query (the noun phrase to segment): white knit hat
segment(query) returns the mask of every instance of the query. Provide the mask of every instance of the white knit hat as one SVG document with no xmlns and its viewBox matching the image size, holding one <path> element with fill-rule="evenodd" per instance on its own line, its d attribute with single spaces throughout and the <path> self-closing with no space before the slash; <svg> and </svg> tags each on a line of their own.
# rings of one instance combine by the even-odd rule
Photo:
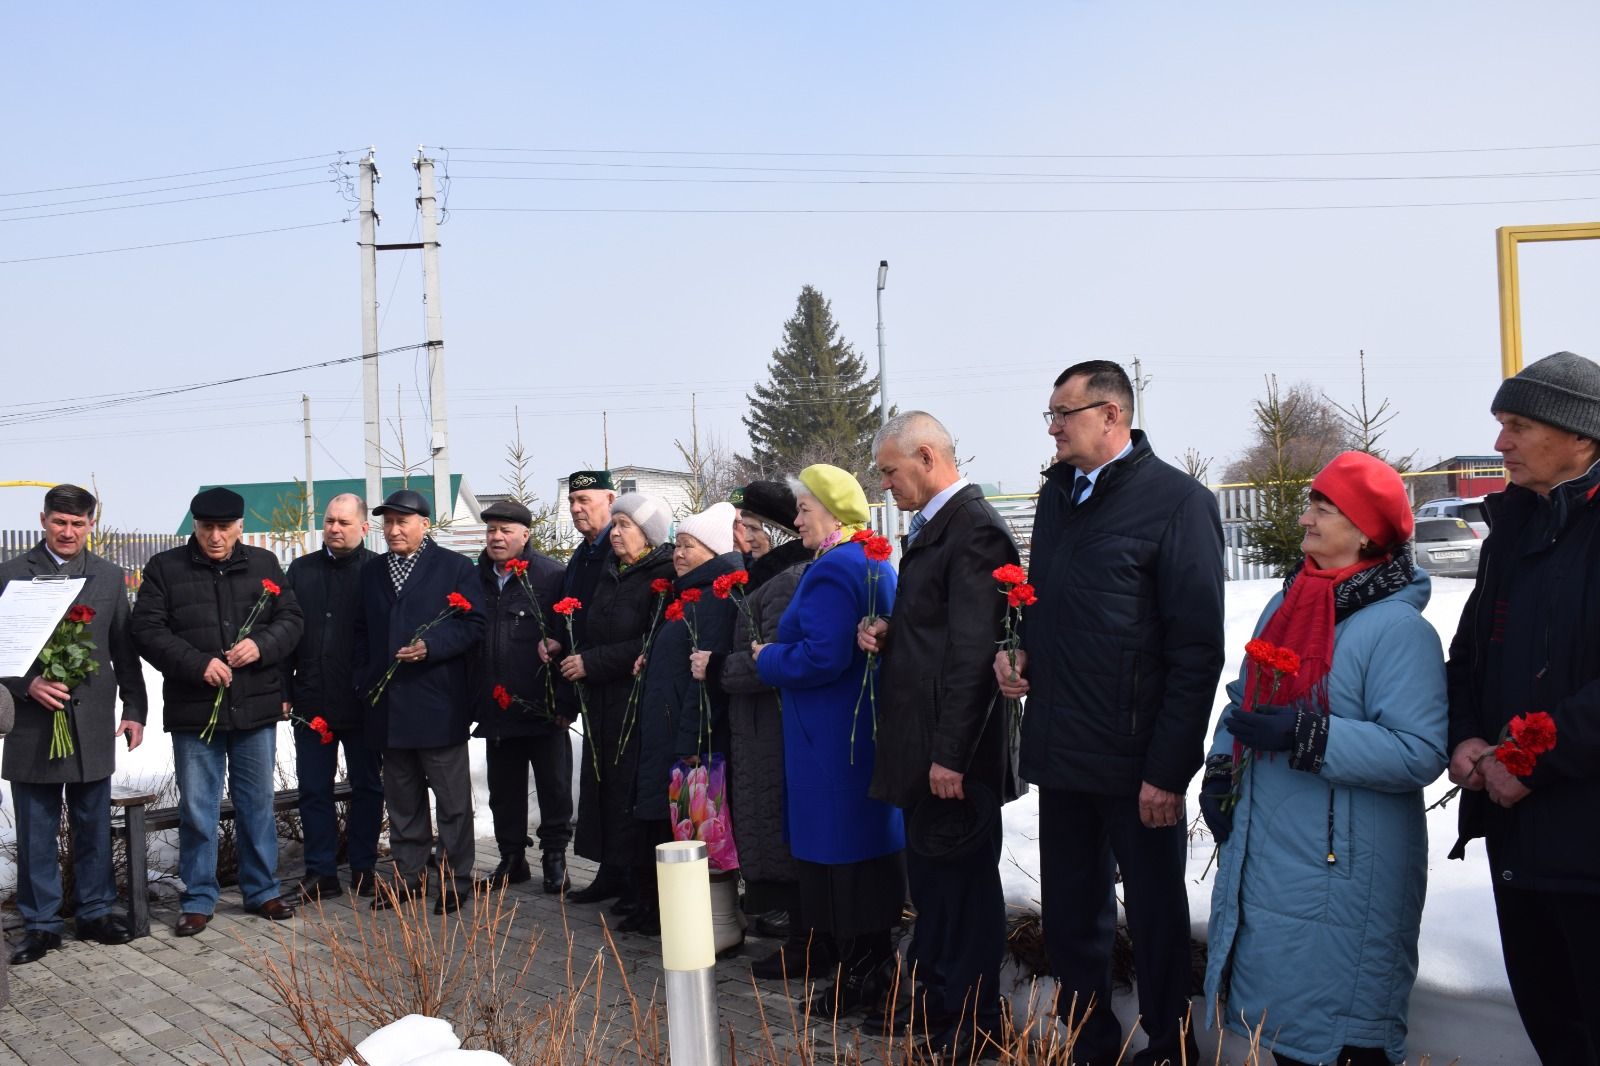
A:
<svg viewBox="0 0 1600 1066">
<path fill-rule="evenodd" d="M 737 517 L 737 510 L 728 502 L 718 502 L 703 512 L 680 519 L 676 533 L 689 535 L 703 544 L 716 556 L 734 551 L 732 526 Z"/>
</svg>

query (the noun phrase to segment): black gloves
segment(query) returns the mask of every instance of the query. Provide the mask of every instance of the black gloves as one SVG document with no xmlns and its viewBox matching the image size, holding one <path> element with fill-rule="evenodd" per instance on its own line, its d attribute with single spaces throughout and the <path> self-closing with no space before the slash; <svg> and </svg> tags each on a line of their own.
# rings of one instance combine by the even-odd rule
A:
<svg viewBox="0 0 1600 1066">
<path fill-rule="evenodd" d="M 1231 834 L 1234 780 L 1234 763 L 1229 755 L 1215 755 L 1207 760 L 1199 801 L 1201 814 L 1213 837 L 1219 845 L 1225 843 Z"/>
<path fill-rule="evenodd" d="M 1246 748 L 1259 752 L 1289 751 L 1293 747 L 1297 712 L 1288 708 L 1267 706 L 1248 712 L 1236 707 L 1229 714 L 1224 723 L 1228 732 Z"/>
</svg>

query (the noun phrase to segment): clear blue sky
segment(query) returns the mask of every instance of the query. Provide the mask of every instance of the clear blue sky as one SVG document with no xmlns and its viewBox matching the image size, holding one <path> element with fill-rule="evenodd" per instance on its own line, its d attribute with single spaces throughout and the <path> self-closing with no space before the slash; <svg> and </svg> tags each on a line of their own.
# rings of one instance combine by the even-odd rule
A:
<svg viewBox="0 0 1600 1066">
<path fill-rule="evenodd" d="M 1169 458 L 1192 446 L 1222 463 L 1245 443 L 1250 400 L 1269 371 L 1353 400 L 1357 349 L 1367 349 L 1371 391 L 1398 406 L 1392 443 L 1423 458 L 1490 450 L 1494 429 L 1486 409 L 1499 372 L 1493 234 L 1496 225 L 1600 219 L 1600 148 L 1412 155 L 1325 155 L 1600 143 L 1600 8 L 1592 3 L 876 5 L 639 4 L 615 5 L 165 5 L 31 6 L 10 13 L 3 73 L 10 146 L 0 193 L 43 190 L 313 156 L 300 162 L 159 181 L 0 198 L 0 259 L 11 260 L 334 221 L 349 209 L 332 183 L 159 206 L 13 221 L 35 215 L 317 181 L 335 150 L 377 146 L 384 242 L 410 238 L 416 144 L 451 147 L 442 275 L 454 463 L 480 491 L 499 489 L 516 404 L 545 495 L 564 471 L 601 461 L 600 410 L 611 410 L 611 461 L 671 467 L 698 392 L 702 432 L 742 449 L 739 415 L 803 283 L 828 295 L 847 338 L 873 356 L 875 264 L 891 261 L 886 307 L 892 400 L 944 416 L 979 478 L 1025 488 L 1050 449 L 1038 416 L 1056 371 L 1078 358 L 1143 356 L 1152 443 Z M 196 382 L 347 356 L 360 350 L 354 222 L 209 243 L 0 265 L 5 375 L 0 414 L 85 396 Z M 119 528 L 173 529 L 198 483 L 284 479 L 303 472 L 298 395 L 312 395 L 319 476 L 361 471 L 359 371 L 345 366 L 72 417 L 0 425 L 0 478 L 97 480 Z M 1529 248 L 1523 257 L 1527 351 L 1600 354 L 1600 246 Z M 418 258 L 380 256 L 385 348 L 423 339 Z M 384 362 L 386 415 L 400 386 L 413 453 L 425 446 L 416 361 L 409 353 Z M 1374 210 L 1193 212 L 1172 210 L 1582 198 L 1571 202 Z M 28 526 L 39 508 L 35 490 L 0 490 L 0 527 Z M 72 204 L 62 201 L 244 176 L 253 180 Z M 862 214 L 662 213 L 669 208 L 854 210 Z M 645 213 L 474 211 L 489 207 L 642 208 Z M 482 148 L 621 149 L 631 154 L 507 154 Z M 1195 183 L 1198 177 L 1407 179 Z"/>
</svg>

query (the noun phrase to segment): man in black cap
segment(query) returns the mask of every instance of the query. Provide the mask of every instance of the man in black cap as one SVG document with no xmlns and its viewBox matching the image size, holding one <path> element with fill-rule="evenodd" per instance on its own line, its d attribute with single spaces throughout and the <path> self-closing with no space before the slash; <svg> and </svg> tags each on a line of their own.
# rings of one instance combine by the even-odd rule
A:
<svg viewBox="0 0 1600 1066">
<path fill-rule="evenodd" d="M 613 553 L 609 535 L 611 527 L 611 506 L 617 497 L 610 470 L 576 470 L 568 477 L 568 505 L 573 524 L 581 539 L 568 561 L 562 588 L 563 597 L 575 597 L 586 606 L 592 599 L 596 585 Z M 562 718 L 572 721 L 579 716 L 579 703 L 575 689 L 569 681 L 563 681 L 557 688 Z M 586 614 L 580 610 L 572 616 L 573 631 L 579 650 L 586 645 Z"/>
<path fill-rule="evenodd" d="M 365 733 L 368 742 L 383 750 L 383 778 L 397 895 L 379 894 L 373 909 L 383 909 L 398 897 L 419 892 L 433 837 L 427 792 L 433 790 L 442 854 L 451 882 L 441 886 L 434 913 L 454 912 L 470 894 L 474 842 L 472 797 L 467 742 L 472 716 L 467 671 L 472 651 L 483 636 L 484 616 L 477 605 L 479 585 L 473 564 L 462 555 L 438 546 L 428 535 L 430 506 L 418 492 L 403 490 L 391 494 L 372 514 L 382 517 L 388 552 L 362 568 L 353 666 L 356 686 L 366 706 Z M 452 594 L 467 599 L 468 607 L 451 606 Z M 415 636 L 424 625 L 431 626 L 419 640 Z"/>
<path fill-rule="evenodd" d="M 1492 529 L 1481 553 L 1476 587 L 1465 605 L 1449 654 L 1451 779 L 1463 788 L 1459 813 L 1460 839 L 1449 857 L 1462 859 L 1467 841 L 1485 836 L 1507 976 L 1524 1027 L 1542 1063 L 1595 1064 L 1600 1058 L 1600 823 L 1600 637 L 1600 425 L 1600 365 L 1563 351 L 1535 362 L 1501 385 L 1489 409 L 1501 426 L 1494 447 L 1503 455 L 1510 486 L 1486 499 Z M 1547 712 L 1554 725 L 1554 747 L 1536 755 L 1531 772 L 1515 775 L 1491 753 L 1515 717 Z"/>
<path fill-rule="evenodd" d="M 139 653 L 163 675 L 163 725 L 171 735 L 179 794 L 181 906 L 176 935 L 189 937 L 204 930 L 218 900 L 217 833 L 224 774 L 233 805 L 240 888 L 246 910 L 274 921 L 291 917 L 294 909 L 281 898 L 277 872 L 277 833 L 273 807 L 276 727 L 280 718 L 286 668 L 303 630 L 302 613 L 292 590 L 282 589 L 283 575 L 273 552 L 241 544 L 244 498 L 225 487 L 202 490 L 190 503 L 195 530 L 187 544 L 155 555 L 146 566 L 130 625 Z"/>
<path fill-rule="evenodd" d="M 572 747 L 566 727 L 547 695 L 554 691 L 547 654 L 541 646 L 542 635 L 561 633 L 552 606 L 562 595 L 563 572 L 560 563 L 534 550 L 530 537 L 532 518 L 527 506 L 507 499 L 483 510 L 487 545 L 478 562 L 479 590 L 487 623 L 485 638 L 472 658 L 471 683 L 474 714 L 479 722 L 473 736 L 485 738 L 489 800 L 501 861 L 487 882 L 495 888 L 531 879 L 524 849 L 528 846 L 528 772 L 532 768 L 539 806 L 538 840 L 542 851 L 543 890 L 554 895 L 567 887 L 566 850 L 572 836 Z"/>
<path fill-rule="evenodd" d="M 59 840 L 63 805 L 71 828 L 76 930 L 79 938 L 117 945 L 132 939 L 132 931 L 115 908 L 118 894 L 113 873 L 110 816 L 110 779 L 115 767 L 115 741 L 126 735 L 128 751 L 141 743 L 147 707 L 143 675 L 132 639 L 124 570 L 89 550 L 88 541 L 94 527 L 95 497 L 78 486 L 68 484 L 53 486 L 44 496 L 42 540 L 27 553 L 0 565 L 0 589 L 11 582 L 61 576 L 84 579 L 73 604 L 93 610 L 85 631 L 93 638 L 96 669 L 74 688 L 43 678 L 43 664 L 36 659 L 24 676 L 5 680 L 18 712 L 15 728 L 4 745 L 3 777 L 10 781 L 17 834 L 17 903 L 24 922 L 24 936 L 9 960 L 16 966 L 34 961 L 60 945 L 63 930 Z M 73 754 L 49 758 L 55 711 L 64 709 L 74 742 Z"/>
<path fill-rule="evenodd" d="M 994 570 L 1019 561 L 1018 550 L 1002 518 L 958 469 L 953 438 L 937 418 L 913 410 L 892 418 L 878 433 L 873 445 L 882 488 L 893 493 L 898 508 L 915 514 L 904 545 L 892 618 L 861 625 L 858 642 L 863 649 L 883 655 L 878 684 L 879 725 L 871 797 L 904 808 L 909 825 L 933 827 L 907 837 L 907 884 L 917 915 L 908 961 L 927 998 L 915 1015 L 927 1029 L 930 1052 L 955 1054 L 956 1061 L 998 1053 L 999 970 L 1005 948 L 1005 905 L 998 867 L 1003 836 L 998 806 L 1018 794 L 1009 759 L 1009 724 L 992 669 L 994 649 L 1002 637 L 1006 598 L 998 593 Z M 952 835 L 938 830 L 941 822 L 959 822 L 971 831 Z"/>
<path fill-rule="evenodd" d="M 364 705 L 351 677 L 361 568 L 377 556 L 363 544 L 369 528 L 364 500 L 350 493 L 331 498 L 325 509 L 322 549 L 293 560 L 286 574 L 286 586 L 293 590 L 305 616 L 305 630 L 292 660 L 292 676 L 284 705 L 285 715 L 292 713 L 300 813 L 304 836 L 305 875 L 299 886 L 300 899 L 311 901 L 343 894 L 337 874 L 338 826 L 334 795 L 338 751 L 342 747 L 351 793 L 346 828 L 352 889 L 364 895 L 374 895 L 373 878 L 384 806 L 379 749 L 365 741 Z M 327 743 L 308 724 L 318 716 L 327 723 L 335 742 Z"/>
</svg>

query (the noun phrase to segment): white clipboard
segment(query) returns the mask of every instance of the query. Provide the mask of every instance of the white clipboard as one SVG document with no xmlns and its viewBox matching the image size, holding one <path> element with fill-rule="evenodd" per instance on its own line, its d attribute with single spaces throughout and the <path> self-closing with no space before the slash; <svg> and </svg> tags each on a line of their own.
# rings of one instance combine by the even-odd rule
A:
<svg viewBox="0 0 1600 1066">
<path fill-rule="evenodd" d="M 75 601 L 86 579 L 61 575 L 48 575 L 26 580 L 11 580 L 0 594 L 0 677 L 21 677 L 27 674 L 62 618 Z"/>
</svg>

